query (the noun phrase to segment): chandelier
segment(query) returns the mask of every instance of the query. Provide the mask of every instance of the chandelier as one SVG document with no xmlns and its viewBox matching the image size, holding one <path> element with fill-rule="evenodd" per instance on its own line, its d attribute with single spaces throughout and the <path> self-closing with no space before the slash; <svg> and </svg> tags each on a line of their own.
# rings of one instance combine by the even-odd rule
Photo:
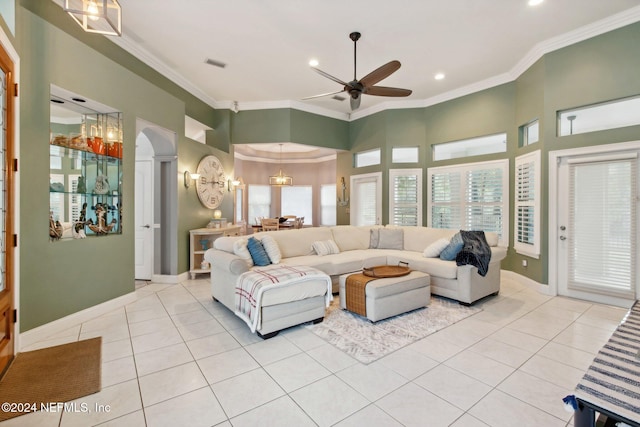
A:
<svg viewBox="0 0 640 427">
<path fill-rule="evenodd" d="M 282 160 L 282 143 L 280 143 L 280 169 L 278 175 L 272 176 L 269 177 L 269 184 L 273 186 L 290 186 L 293 184 L 291 176 L 284 175 L 281 168 Z"/>
<path fill-rule="evenodd" d="M 65 0 L 63 8 L 86 32 L 108 35 L 122 36 L 122 26 L 121 7 L 117 0 Z"/>
</svg>

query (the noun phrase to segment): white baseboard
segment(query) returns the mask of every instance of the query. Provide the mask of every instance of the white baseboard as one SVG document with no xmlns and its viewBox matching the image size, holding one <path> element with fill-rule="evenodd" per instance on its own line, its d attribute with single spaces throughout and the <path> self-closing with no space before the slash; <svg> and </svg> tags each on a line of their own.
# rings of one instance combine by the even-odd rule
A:
<svg viewBox="0 0 640 427">
<path fill-rule="evenodd" d="M 40 341 L 48 339 L 52 335 L 73 327 L 77 325 L 110 312 L 136 301 L 137 297 L 135 291 L 77 312 L 27 331 L 23 333 L 19 334 L 17 348 L 20 350 Z"/>
<path fill-rule="evenodd" d="M 523 284 L 529 288 L 535 290 L 540 293 L 546 295 L 555 296 L 555 293 L 552 293 L 549 285 L 539 283 L 534 280 L 520 274 L 507 270 L 501 270 L 501 275 L 505 277 L 516 281 Z"/>
<path fill-rule="evenodd" d="M 151 281 L 152 283 L 169 284 L 177 284 L 183 281 L 188 280 L 189 276 L 188 272 L 185 272 L 178 275 L 155 275 L 157 274 L 152 275 Z"/>
</svg>

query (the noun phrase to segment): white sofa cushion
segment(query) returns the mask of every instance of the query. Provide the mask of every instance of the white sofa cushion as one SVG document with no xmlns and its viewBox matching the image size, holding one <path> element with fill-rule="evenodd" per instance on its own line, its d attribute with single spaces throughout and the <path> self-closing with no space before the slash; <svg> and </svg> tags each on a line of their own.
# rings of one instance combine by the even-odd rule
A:
<svg viewBox="0 0 640 427">
<path fill-rule="evenodd" d="M 387 258 L 388 265 L 398 265 L 399 262 L 407 262 L 410 269 L 425 272 L 431 275 L 448 279 L 457 279 L 457 266 L 455 262 L 448 261 L 444 261 L 438 258 L 426 258 L 422 256 L 422 253 L 403 251 L 395 251 L 395 254 L 389 254 Z"/>
<path fill-rule="evenodd" d="M 332 254 L 336 254 L 340 253 L 340 251 L 336 244 L 333 240 L 327 240 L 325 241 L 317 241 L 312 244 L 312 246 L 316 254 L 320 256 L 324 256 Z"/>
<path fill-rule="evenodd" d="M 380 228 L 380 226 L 354 226 L 345 225 L 341 226 L 336 226 L 330 227 L 334 240 L 342 252 L 353 250 L 366 249 L 369 247 L 370 237 L 370 230 L 373 228 Z"/>
<path fill-rule="evenodd" d="M 277 243 L 273 237 L 269 235 L 264 235 L 260 241 L 263 245 L 266 252 L 272 264 L 279 264 L 282 258 L 281 252 Z"/>
<path fill-rule="evenodd" d="M 386 228 L 400 228 L 404 230 L 404 249 L 410 251 L 422 253 L 426 247 L 430 245 L 439 239 L 444 238 L 448 240 L 459 230 L 447 229 L 439 229 L 427 227 L 397 226 L 387 225 Z"/>
<path fill-rule="evenodd" d="M 449 239 L 442 238 L 437 240 L 433 243 L 426 247 L 423 252 L 423 256 L 427 258 L 432 258 L 439 257 L 440 253 L 449 245 Z"/>
<path fill-rule="evenodd" d="M 236 239 L 233 243 L 233 253 L 238 256 L 245 261 L 248 267 L 252 267 L 254 264 L 251 254 L 248 249 L 248 239 L 245 238 L 241 239 Z"/>
<path fill-rule="evenodd" d="M 287 258 L 299 256 L 303 256 L 313 254 L 312 244 L 316 241 L 329 240 L 333 237 L 329 228 L 325 227 L 311 227 L 299 229 L 256 233 L 256 237 L 260 238 L 265 235 L 270 235 L 277 243 L 283 258 Z"/>
</svg>

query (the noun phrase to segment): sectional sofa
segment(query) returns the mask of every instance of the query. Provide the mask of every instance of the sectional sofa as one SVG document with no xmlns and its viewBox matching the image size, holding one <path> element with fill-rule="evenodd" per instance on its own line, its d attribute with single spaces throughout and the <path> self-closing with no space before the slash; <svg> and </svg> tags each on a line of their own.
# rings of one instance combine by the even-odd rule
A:
<svg viewBox="0 0 640 427">
<path fill-rule="evenodd" d="M 251 261 L 237 254 L 241 239 L 271 237 L 271 247 L 275 241 L 280 257 L 279 263 L 294 266 L 311 266 L 329 275 L 332 281 L 332 291 L 337 294 L 339 285 L 338 280 L 340 275 L 361 270 L 364 266 L 387 265 L 396 265 L 401 262 L 407 262 L 411 269 L 429 273 L 431 293 L 453 299 L 465 304 L 471 304 L 482 298 L 500 292 L 500 262 L 506 255 L 506 248 L 498 246 L 498 237 L 494 232 L 485 234 L 491 253 L 491 259 L 485 276 L 480 275 L 476 267 L 469 265 L 456 265 L 456 261 L 443 260 L 438 257 L 427 257 L 428 252 L 444 240 L 449 241 L 459 230 L 423 227 L 371 226 L 334 226 L 330 227 L 314 227 L 282 231 L 262 232 L 247 236 L 222 237 L 215 240 L 213 247 L 205 253 L 205 258 L 211 265 L 211 290 L 213 298 L 235 312 L 235 287 L 238 277 L 251 269 Z M 280 330 L 305 322 L 321 320 L 324 315 L 328 292 L 326 282 L 312 281 L 302 286 L 290 286 L 272 289 L 264 293 L 261 306 L 261 322 L 256 329 L 261 336 L 272 336 Z"/>
</svg>

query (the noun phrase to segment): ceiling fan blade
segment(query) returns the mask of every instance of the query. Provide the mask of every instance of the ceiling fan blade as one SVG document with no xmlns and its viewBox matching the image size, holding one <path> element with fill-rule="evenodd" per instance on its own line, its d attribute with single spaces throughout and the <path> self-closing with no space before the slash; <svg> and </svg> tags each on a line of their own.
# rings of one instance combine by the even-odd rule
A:
<svg viewBox="0 0 640 427">
<path fill-rule="evenodd" d="M 302 100 L 306 100 L 318 98 L 326 96 L 335 95 L 341 93 L 345 91 L 344 89 L 338 91 L 327 93 L 302 98 Z"/>
<path fill-rule="evenodd" d="M 389 76 L 396 71 L 401 67 L 401 63 L 397 60 L 393 60 L 382 66 L 373 71 L 364 77 L 359 81 L 363 86 L 368 87 L 372 86 Z"/>
<path fill-rule="evenodd" d="M 311 67 L 312 69 L 321 75 L 333 81 L 342 85 L 343 86 L 350 86 L 349 84 L 319 69 L 314 67 Z"/>
<path fill-rule="evenodd" d="M 355 97 L 351 96 L 350 99 L 350 106 L 352 111 L 358 109 L 360 105 L 361 101 L 361 97 L 359 96 Z"/>
<path fill-rule="evenodd" d="M 364 93 L 371 95 L 377 96 L 398 97 L 405 97 L 411 95 L 412 91 L 407 89 L 389 87 L 377 86 L 370 87 L 365 87 Z"/>
</svg>

